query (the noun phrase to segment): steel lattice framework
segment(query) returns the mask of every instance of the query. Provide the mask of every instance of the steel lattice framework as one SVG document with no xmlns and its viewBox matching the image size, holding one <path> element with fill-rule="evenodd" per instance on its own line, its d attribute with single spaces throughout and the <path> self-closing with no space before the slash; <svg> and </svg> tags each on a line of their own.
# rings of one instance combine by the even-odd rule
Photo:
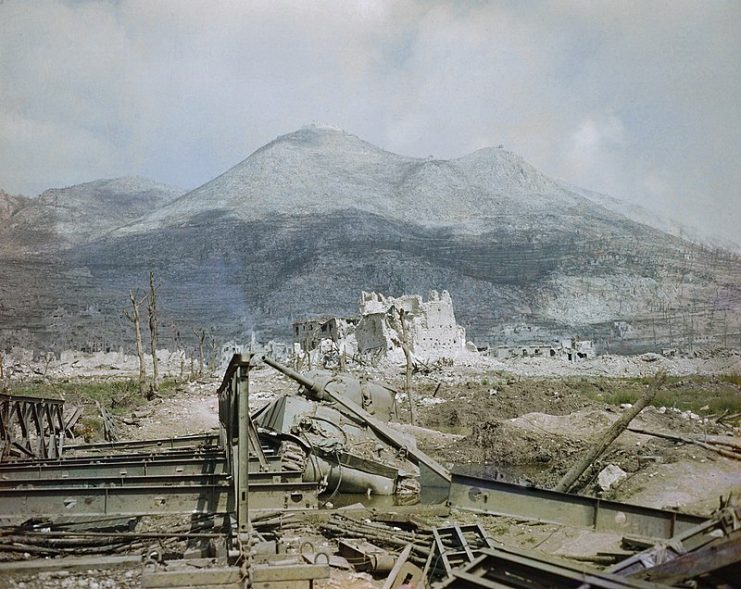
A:
<svg viewBox="0 0 741 589">
<path fill-rule="evenodd" d="M 21 458 L 57 458 L 61 456 L 66 433 L 66 429 L 63 414 L 64 400 L 58 399 L 0 394 L 0 462 Z"/>
</svg>

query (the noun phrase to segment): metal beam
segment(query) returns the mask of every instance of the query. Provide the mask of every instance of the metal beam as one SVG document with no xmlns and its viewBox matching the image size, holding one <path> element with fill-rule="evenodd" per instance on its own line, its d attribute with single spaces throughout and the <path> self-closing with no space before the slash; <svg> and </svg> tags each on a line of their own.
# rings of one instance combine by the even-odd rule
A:
<svg viewBox="0 0 741 589">
<path fill-rule="evenodd" d="M 142 461 L 175 460 L 189 458 L 199 458 L 224 457 L 225 453 L 217 447 L 204 449 L 185 448 L 177 450 L 153 451 L 147 451 L 131 453 L 97 454 L 71 455 L 53 459 L 29 459 L 0 464 L 0 473 L 14 470 L 21 467 L 34 466 L 44 467 L 49 466 L 60 466 L 93 463 L 104 464 L 125 461 Z"/>
<path fill-rule="evenodd" d="M 633 534 L 655 538 L 668 539 L 705 521 L 702 517 L 698 516 L 564 493 L 454 473 L 449 494 L 449 503 L 458 509 L 491 515 L 519 517 L 523 519 L 626 534 Z"/>
<path fill-rule="evenodd" d="M 104 487 L 60 486 L 0 489 L 0 525 L 17 525 L 33 518 L 43 517 L 52 519 L 56 517 L 74 518 L 107 515 L 114 516 L 133 516 L 167 514 L 191 514 L 196 513 L 223 514 L 234 510 L 233 486 L 228 482 L 223 483 L 186 485 L 145 484 Z M 250 512 L 294 511 L 317 508 L 318 490 L 316 483 L 269 483 L 249 484 Z"/>
<path fill-rule="evenodd" d="M 481 550 L 481 555 L 471 563 L 452 571 L 452 576 L 440 584 L 440 588 L 474 587 L 495 588 L 505 587 L 512 588 L 542 589 L 556 587 L 577 589 L 587 587 L 598 589 L 656 589 L 668 587 L 644 581 L 622 577 L 612 574 L 588 570 L 583 567 L 532 553 L 510 550 L 506 548 L 489 548 Z"/>
<path fill-rule="evenodd" d="M 141 450 L 163 450 L 189 448 L 214 447 L 218 446 L 219 439 L 217 434 L 197 434 L 193 435 L 175 437 L 144 440 L 93 443 L 89 444 L 67 445 L 64 449 L 65 453 L 80 452 L 99 452 L 132 450 L 136 449 Z"/>
<path fill-rule="evenodd" d="M 174 460 L 148 461 L 144 460 L 134 461 L 120 461 L 105 463 L 85 462 L 87 463 L 69 464 L 31 465 L 10 469 L 0 469 L 0 485 L 4 481 L 24 481 L 44 479 L 51 480 L 99 477 L 128 477 L 157 475 L 162 476 L 189 475 L 212 473 L 217 474 L 225 473 L 225 461 L 223 457 L 205 459 L 193 458 Z"/>
<path fill-rule="evenodd" d="M 4 481 L 15 481 L 39 479 L 68 479 L 96 477 L 128 477 L 157 475 L 166 476 L 205 474 L 222 474 L 227 472 L 225 457 L 221 454 L 202 458 L 196 457 L 152 460 L 146 459 L 133 460 L 91 461 L 47 464 L 43 463 L 19 466 L 12 468 L 0 468 L 0 484 Z M 268 470 L 263 472 L 278 473 L 282 463 L 279 458 L 267 458 Z M 256 460 L 250 460 L 250 472 L 260 472 L 260 463 Z"/>
<path fill-rule="evenodd" d="M 217 473 L 200 472 L 193 474 L 149 474 L 141 476 L 132 475 L 92 476 L 73 478 L 54 479 L 50 478 L 37 478 L 6 480 L 0 480 L 0 497 L 3 490 L 12 489 L 34 489 L 54 487 L 109 487 L 147 485 L 191 485 L 224 483 L 230 479 L 231 475 L 225 472 Z M 277 484 L 302 482 L 302 473 L 295 471 L 280 471 L 274 472 L 258 471 L 251 474 L 251 479 L 257 483 L 273 483 Z"/>
<path fill-rule="evenodd" d="M 140 568 L 142 559 L 141 555 L 109 555 L 105 556 L 95 555 L 97 556 L 65 557 L 59 557 L 51 559 L 37 559 L 18 561 L 0 562 L 0 578 L 5 575 L 18 574 L 35 574 L 47 570 L 55 571 L 68 570 L 88 570 L 93 569 L 98 570 L 114 568 Z"/>
</svg>

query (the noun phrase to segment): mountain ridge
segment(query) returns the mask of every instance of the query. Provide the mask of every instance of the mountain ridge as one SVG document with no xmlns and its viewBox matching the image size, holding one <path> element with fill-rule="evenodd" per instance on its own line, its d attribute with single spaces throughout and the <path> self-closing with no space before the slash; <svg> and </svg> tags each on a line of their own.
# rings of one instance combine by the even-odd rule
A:
<svg viewBox="0 0 741 589">
<path fill-rule="evenodd" d="M 190 218 L 215 209 L 246 221 L 261 218 L 287 210 L 310 214 L 354 208 L 404 221 L 423 222 L 434 225 L 467 224 L 469 231 L 492 223 L 503 214 L 517 214 L 520 203 L 515 198 L 527 195 L 531 201 L 523 204 L 545 211 L 553 205 L 583 206 L 585 200 L 540 172 L 518 155 L 499 148 L 484 148 L 454 159 L 444 160 L 403 156 L 386 151 L 343 131 L 305 127 L 297 131 L 280 136 L 212 180 L 185 194 L 144 218 L 119 231 L 123 235 L 187 222 Z"/>
<path fill-rule="evenodd" d="M 146 214 L 152 207 L 156 208 L 182 194 L 182 189 L 136 176 L 101 179 L 61 188 L 50 188 L 34 198 L 24 197 L 7 217 L 0 234 L 4 239 L 0 246 L 7 251 L 12 248 L 28 251 L 42 250 L 47 251 L 71 246 L 101 237 L 110 231 Z"/>
</svg>

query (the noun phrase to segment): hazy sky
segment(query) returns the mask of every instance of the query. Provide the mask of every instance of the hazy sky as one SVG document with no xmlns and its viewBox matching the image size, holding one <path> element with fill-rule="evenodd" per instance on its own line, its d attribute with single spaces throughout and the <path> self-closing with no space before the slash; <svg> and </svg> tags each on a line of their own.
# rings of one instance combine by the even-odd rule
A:
<svg viewBox="0 0 741 589">
<path fill-rule="evenodd" d="M 140 175 L 190 189 L 209 180 L 276 137 L 313 121 L 338 126 L 390 151 L 413 156 L 456 157 L 484 146 L 503 144 L 546 173 L 568 182 L 652 207 L 683 221 L 741 242 L 741 1 L 522 1 L 470 2 L 294 1 L 86 1 L 0 0 L 0 187 L 11 193 L 35 194 L 45 189 L 106 177 Z"/>
</svg>

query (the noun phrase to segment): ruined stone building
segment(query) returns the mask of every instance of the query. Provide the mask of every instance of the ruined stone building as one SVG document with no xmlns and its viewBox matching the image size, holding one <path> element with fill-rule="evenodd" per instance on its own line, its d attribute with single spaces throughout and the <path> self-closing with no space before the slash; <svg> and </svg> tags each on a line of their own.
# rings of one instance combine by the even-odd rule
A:
<svg viewBox="0 0 741 589">
<path fill-rule="evenodd" d="M 549 344 L 538 343 L 530 344 L 524 344 L 516 346 L 501 346 L 497 348 L 496 354 L 498 360 L 522 357 L 544 357 L 564 359 L 570 361 L 575 361 L 594 358 L 596 354 L 592 340 L 584 340 L 574 337 L 560 339 L 555 340 Z"/>
<path fill-rule="evenodd" d="M 361 318 L 355 330 L 358 353 L 363 354 L 375 351 L 384 353 L 388 356 L 397 356 L 401 353 L 402 331 L 399 311 L 403 309 L 406 315 L 406 321 L 412 353 L 418 358 L 429 360 L 456 356 L 465 350 L 465 329 L 456 323 L 452 300 L 448 292 L 431 291 L 426 302 L 418 295 L 406 295 L 396 298 L 376 293 L 363 292 L 361 296 L 360 309 Z"/>
<path fill-rule="evenodd" d="M 298 344 L 303 351 L 310 351 L 319 347 L 322 340 L 330 340 L 337 344 L 354 332 L 355 325 L 358 323 L 358 318 L 348 318 L 330 317 L 327 316 L 318 318 L 293 322 L 293 340 L 295 344 Z"/>
<path fill-rule="evenodd" d="M 349 356 L 356 354 L 382 356 L 392 361 L 404 361 L 402 346 L 402 329 L 399 310 L 405 311 L 411 351 L 416 358 L 427 361 L 456 356 L 465 350 L 465 329 L 456 323 L 452 300 L 448 292 L 431 291 L 426 302 L 418 295 L 406 295 L 396 298 L 373 292 L 362 292 L 359 307 L 359 316 L 352 318 L 322 317 L 293 323 L 294 342 L 305 352 L 319 349 L 323 342 L 332 341 L 341 350 Z"/>
</svg>

